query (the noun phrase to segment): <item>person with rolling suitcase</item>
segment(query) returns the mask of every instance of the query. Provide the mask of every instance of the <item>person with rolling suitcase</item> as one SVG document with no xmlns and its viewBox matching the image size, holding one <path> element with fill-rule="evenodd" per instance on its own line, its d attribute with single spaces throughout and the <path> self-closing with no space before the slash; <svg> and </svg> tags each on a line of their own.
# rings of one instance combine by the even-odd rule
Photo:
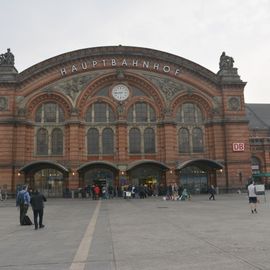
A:
<svg viewBox="0 0 270 270">
<path fill-rule="evenodd" d="M 25 185 L 21 188 L 23 189 L 19 191 L 16 198 L 16 206 L 19 207 L 20 213 L 20 225 L 32 225 L 32 223 L 30 219 L 27 215 L 27 213 L 30 203 L 30 196 L 28 191 L 28 187 Z"/>
</svg>

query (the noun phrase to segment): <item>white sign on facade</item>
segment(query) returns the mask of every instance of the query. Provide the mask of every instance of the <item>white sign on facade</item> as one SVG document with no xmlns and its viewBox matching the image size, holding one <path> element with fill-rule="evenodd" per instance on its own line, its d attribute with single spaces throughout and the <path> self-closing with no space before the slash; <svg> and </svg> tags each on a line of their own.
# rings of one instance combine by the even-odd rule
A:
<svg viewBox="0 0 270 270">
<path fill-rule="evenodd" d="M 234 153 L 235 152 L 240 152 L 245 150 L 245 144 L 243 143 L 233 143 L 232 145 Z"/>
</svg>

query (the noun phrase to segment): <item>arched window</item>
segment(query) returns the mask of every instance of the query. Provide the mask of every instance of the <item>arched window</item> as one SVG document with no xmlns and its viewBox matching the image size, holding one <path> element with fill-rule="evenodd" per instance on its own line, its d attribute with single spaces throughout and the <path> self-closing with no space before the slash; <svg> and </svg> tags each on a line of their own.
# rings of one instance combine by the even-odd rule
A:
<svg viewBox="0 0 270 270">
<path fill-rule="evenodd" d="M 35 122 L 40 123 L 59 123 L 64 122 L 64 113 L 62 109 L 57 103 L 49 102 L 50 103 L 45 103 L 40 106 L 36 111 L 35 118 Z"/>
<path fill-rule="evenodd" d="M 87 144 L 88 154 L 99 154 L 99 133 L 97 129 L 95 128 L 90 128 L 87 133 Z"/>
<path fill-rule="evenodd" d="M 155 122 L 156 120 L 156 116 L 155 111 L 148 103 L 142 102 L 137 102 L 137 103 L 132 105 L 129 109 L 128 112 L 128 117 L 127 115 L 128 122 Z"/>
<path fill-rule="evenodd" d="M 103 123 L 107 123 L 115 121 L 115 115 L 112 109 L 109 105 L 109 104 L 102 102 L 96 102 L 88 108 L 88 109 L 85 116 L 85 121 L 88 122 Z"/>
<path fill-rule="evenodd" d="M 37 109 L 35 113 L 35 120 L 37 133 L 36 142 L 36 155 L 63 155 L 63 149 L 64 141 L 63 132 L 60 128 L 56 128 L 56 126 L 63 126 L 65 120 L 64 116 L 64 112 L 60 105 L 54 102 L 48 102 L 40 105 Z M 42 125 L 42 129 L 40 129 L 40 125 Z"/>
<path fill-rule="evenodd" d="M 36 111 L 35 118 L 35 122 L 36 122 L 40 123 L 42 120 L 42 106 L 40 106 Z"/>
<path fill-rule="evenodd" d="M 51 150 L 52 148 L 52 154 L 55 155 L 62 155 L 63 153 L 63 133 L 61 129 L 57 128 L 56 128 L 52 130 L 51 141 L 52 145 Z"/>
<path fill-rule="evenodd" d="M 105 128 L 102 133 L 102 144 L 103 154 L 113 154 L 114 152 L 114 135 L 112 129 L 109 128 Z"/>
<path fill-rule="evenodd" d="M 36 147 L 37 151 L 36 151 L 38 155 L 48 155 L 48 133 L 46 129 L 44 128 L 40 128 L 37 132 L 36 143 L 37 143 Z"/>
<path fill-rule="evenodd" d="M 147 122 L 148 115 L 147 114 L 147 104 L 145 103 L 137 103 L 135 106 L 135 112 L 136 122 Z"/>
<path fill-rule="evenodd" d="M 202 113 L 200 109 L 196 104 L 190 103 L 184 103 L 179 109 L 176 116 L 177 122 L 188 124 L 202 123 L 203 122 L 203 118 Z"/>
<path fill-rule="evenodd" d="M 139 129 L 137 128 L 131 128 L 129 134 L 129 141 L 130 153 L 141 153 L 141 134 Z"/>
<path fill-rule="evenodd" d="M 201 129 L 199 128 L 194 128 L 192 132 L 192 140 L 193 148 L 193 152 L 203 152 L 203 133 Z"/>
<path fill-rule="evenodd" d="M 103 103 L 95 103 L 94 106 L 94 122 L 107 122 L 107 113 L 105 112 L 107 112 L 106 108 L 107 110 L 107 104 Z"/>
<path fill-rule="evenodd" d="M 144 152 L 147 153 L 155 153 L 155 133 L 153 129 L 151 128 L 146 128 L 144 131 Z"/>
<path fill-rule="evenodd" d="M 154 110 L 150 105 L 149 107 L 149 112 L 150 122 L 155 122 L 156 120 L 156 115 Z"/>
<path fill-rule="evenodd" d="M 182 153 L 188 153 L 190 150 L 189 133 L 188 129 L 184 128 L 181 128 L 179 131 L 178 142 L 179 140 L 179 152 Z"/>
<path fill-rule="evenodd" d="M 253 156 L 252 156 L 251 160 L 252 170 L 252 174 L 257 174 L 261 172 L 261 163 L 259 159 L 257 157 Z"/>
</svg>

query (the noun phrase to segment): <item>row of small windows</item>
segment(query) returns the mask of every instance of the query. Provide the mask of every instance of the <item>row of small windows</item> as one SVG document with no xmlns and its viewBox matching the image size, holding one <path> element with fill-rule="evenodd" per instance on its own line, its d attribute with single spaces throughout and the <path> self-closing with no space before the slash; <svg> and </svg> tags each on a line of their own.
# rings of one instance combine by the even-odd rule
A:
<svg viewBox="0 0 270 270">
<path fill-rule="evenodd" d="M 53 129 L 51 132 L 44 128 L 42 128 L 37 131 L 37 138 L 36 142 L 37 146 L 37 154 L 42 155 L 63 155 L 63 133 L 61 129 L 57 128 Z M 87 133 L 87 144 L 88 154 L 114 154 L 114 134 L 112 129 L 108 128 L 103 129 L 101 137 L 98 129 L 94 128 L 90 128 Z M 155 153 L 155 131 L 151 128 L 146 128 L 143 133 L 137 128 L 132 128 L 129 133 L 130 153 Z M 143 140 L 143 146 L 141 143 Z"/>
<path fill-rule="evenodd" d="M 100 136 L 98 129 L 94 128 L 90 128 L 87 133 L 87 147 L 89 155 L 94 154 L 114 154 L 114 134 L 111 128 L 104 128 Z M 145 128 L 142 134 L 139 128 L 131 128 L 129 134 L 129 151 L 131 154 L 146 153 L 155 153 L 155 131 L 151 128 Z"/>
<path fill-rule="evenodd" d="M 62 123 L 65 121 L 63 109 L 56 103 L 43 103 L 36 111 L 35 118 L 36 123 L 41 123 L 46 126 L 38 130 L 36 144 L 36 153 L 42 155 L 63 155 L 63 131 L 59 128 L 52 129 L 53 124 Z M 192 127 L 196 124 L 197 126 L 203 123 L 203 116 L 201 111 L 198 106 L 192 103 L 184 103 L 178 110 L 176 117 L 177 123 L 183 123 L 190 128 L 181 128 L 178 135 L 179 153 L 199 152 L 203 152 L 203 130 L 199 127 Z M 107 128 L 103 129 L 102 134 L 95 128 L 89 128 L 87 135 L 87 150 L 88 154 L 114 154 L 114 134 L 112 128 Z M 129 132 L 129 152 L 134 154 L 143 153 L 156 153 L 155 132 L 153 128 L 146 128 L 142 131 L 138 128 L 131 128 Z M 115 121 L 116 117 L 110 105 L 104 102 L 96 102 L 89 107 L 86 113 L 85 119 L 87 123 L 110 123 Z M 127 116 L 128 122 L 136 123 L 141 122 L 156 122 L 156 115 L 154 110 L 151 105 L 145 102 L 139 102 L 134 104 L 129 108 Z"/>
<path fill-rule="evenodd" d="M 91 123 L 109 123 L 115 121 L 116 117 L 115 113 L 112 109 L 110 105 L 104 102 L 96 102 L 90 106 L 86 112 L 85 121 Z M 40 123 L 59 123 L 64 122 L 64 113 L 62 109 L 58 104 L 54 103 L 43 103 L 37 110 L 35 116 L 35 122 Z M 128 111 L 127 118 L 128 122 L 156 122 L 156 115 L 155 111 L 151 105 L 147 103 L 143 102 L 137 102 L 130 107 Z M 203 122 L 203 115 L 201 111 L 197 105 L 192 103 L 184 103 L 178 110 L 176 116 L 177 123 L 198 124 Z"/>
<path fill-rule="evenodd" d="M 270 143 L 270 139 L 268 138 L 253 138 L 251 139 L 250 140 L 250 144 L 254 144 L 259 145 L 268 144 Z"/>
<path fill-rule="evenodd" d="M 37 154 L 42 155 L 63 155 L 63 148 L 64 138 L 62 129 L 57 128 L 51 129 L 41 128 L 37 131 L 36 150 Z M 87 150 L 88 154 L 114 154 L 114 131 L 110 128 L 104 128 L 100 134 L 99 130 L 95 128 L 89 128 L 87 134 Z M 156 153 L 155 132 L 153 128 L 146 128 L 142 131 L 138 128 L 131 128 L 129 132 L 129 153 L 133 154 L 146 153 Z M 192 132 L 185 128 L 180 128 L 178 137 L 179 153 L 199 152 L 203 152 L 204 148 L 203 145 L 203 131 L 199 128 L 192 128 Z"/>
</svg>

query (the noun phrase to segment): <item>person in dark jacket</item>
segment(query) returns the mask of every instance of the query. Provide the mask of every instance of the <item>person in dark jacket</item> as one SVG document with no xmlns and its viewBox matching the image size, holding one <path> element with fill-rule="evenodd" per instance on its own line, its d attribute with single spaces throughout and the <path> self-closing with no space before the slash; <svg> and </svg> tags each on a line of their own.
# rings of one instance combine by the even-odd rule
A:
<svg viewBox="0 0 270 270">
<path fill-rule="evenodd" d="M 214 201 L 215 199 L 215 188 L 212 184 L 209 189 L 209 193 L 210 195 L 209 200 L 213 199 Z"/>
<path fill-rule="evenodd" d="M 32 195 L 30 202 L 32 207 L 34 218 L 35 230 L 37 230 L 39 224 L 39 228 L 43 228 L 45 227 L 43 224 L 44 201 L 47 201 L 46 197 L 37 190 L 35 190 Z"/>
</svg>

